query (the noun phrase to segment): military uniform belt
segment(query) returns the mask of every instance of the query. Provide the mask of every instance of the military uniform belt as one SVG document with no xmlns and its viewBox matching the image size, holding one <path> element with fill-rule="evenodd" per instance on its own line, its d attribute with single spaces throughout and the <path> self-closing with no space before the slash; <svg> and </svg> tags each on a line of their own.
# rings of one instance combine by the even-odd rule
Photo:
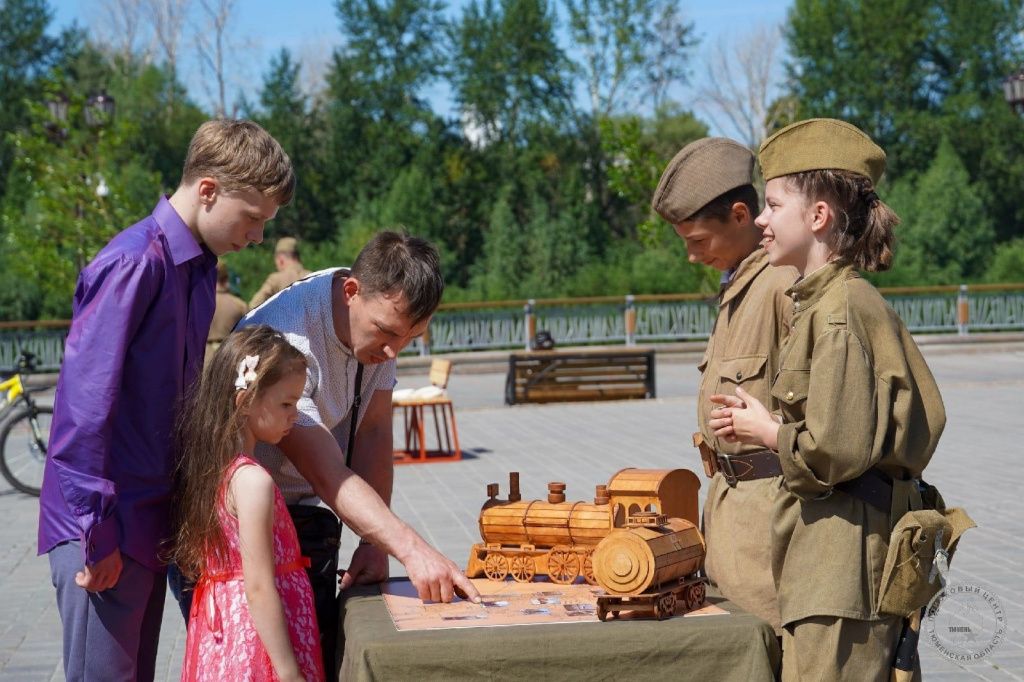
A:
<svg viewBox="0 0 1024 682">
<path fill-rule="evenodd" d="M 834 488 L 859 499 L 888 514 L 891 512 L 893 487 L 892 478 L 876 468 L 871 468 L 856 478 L 836 484 Z M 831 490 L 822 497 L 826 497 L 832 492 Z"/>
<path fill-rule="evenodd" d="M 723 475 L 727 483 L 733 488 L 738 481 L 748 481 L 769 478 L 782 475 L 782 471 L 778 456 L 775 452 L 768 450 L 757 451 L 757 452 L 732 455 L 717 453 L 715 457 L 717 468 Z"/>
</svg>

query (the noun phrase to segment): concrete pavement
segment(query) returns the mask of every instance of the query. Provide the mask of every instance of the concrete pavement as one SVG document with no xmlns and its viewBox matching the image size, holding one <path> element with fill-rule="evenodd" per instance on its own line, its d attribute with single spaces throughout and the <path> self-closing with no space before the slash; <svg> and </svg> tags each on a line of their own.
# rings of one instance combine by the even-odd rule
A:
<svg viewBox="0 0 1024 682">
<path fill-rule="evenodd" d="M 466 455 L 462 462 L 397 467 L 393 508 L 452 560 L 464 565 L 470 545 L 479 540 L 476 521 L 487 483 L 498 482 L 505 496 L 509 471 L 519 471 L 525 499 L 543 497 L 549 480 L 566 481 L 568 499 L 591 499 L 595 484 L 604 482 L 621 467 L 687 467 L 699 471 L 699 460 L 689 444 L 694 418 L 697 377 L 692 356 L 658 356 L 658 399 L 649 401 L 508 407 L 502 406 L 503 373 L 453 373 L 449 389 L 457 408 L 460 439 Z M 921 647 L 925 680 L 1024 680 L 1024 580 L 1019 569 L 1024 562 L 1024 495 L 1020 493 L 1024 469 L 1024 344 L 927 346 L 924 352 L 943 392 L 949 423 L 926 477 L 941 489 L 949 504 L 965 506 L 980 526 L 965 535 L 953 565 L 953 577 L 988 589 L 1002 600 L 1009 626 L 1008 637 L 989 657 L 960 668 L 924 642 Z M 0 481 L 0 664 L 0 680 L 62 680 L 60 628 L 46 559 L 35 556 L 37 501 L 13 491 Z M 174 602 L 168 597 L 158 664 L 158 680 L 178 680 L 184 647 L 184 626 Z M 425 385 L 426 369 L 412 368 L 400 377 L 400 386 Z M 342 566 L 355 544 L 353 533 L 345 531 Z M 392 574 L 404 574 L 401 567 L 392 561 Z"/>
</svg>

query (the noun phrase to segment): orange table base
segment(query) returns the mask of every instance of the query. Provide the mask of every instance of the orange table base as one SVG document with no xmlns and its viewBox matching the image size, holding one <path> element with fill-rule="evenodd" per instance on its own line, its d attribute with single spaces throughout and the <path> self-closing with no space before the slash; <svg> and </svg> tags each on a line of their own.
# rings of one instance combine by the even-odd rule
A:
<svg viewBox="0 0 1024 682">
<path fill-rule="evenodd" d="M 404 448 L 394 450 L 394 463 L 399 464 L 444 461 L 457 461 L 462 459 L 453 407 L 450 400 L 397 402 L 393 404 L 393 410 L 402 409 L 404 441 Z M 426 433 L 426 416 L 428 412 L 433 418 L 436 448 L 428 449 Z"/>
</svg>

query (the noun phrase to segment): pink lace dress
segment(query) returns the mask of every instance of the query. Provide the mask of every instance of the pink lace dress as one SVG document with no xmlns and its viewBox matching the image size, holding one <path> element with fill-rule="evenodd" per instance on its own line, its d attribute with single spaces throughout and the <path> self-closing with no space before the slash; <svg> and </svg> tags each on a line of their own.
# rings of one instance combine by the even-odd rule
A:
<svg viewBox="0 0 1024 682">
<path fill-rule="evenodd" d="M 239 467 L 246 465 L 261 466 L 241 453 L 228 469 L 222 482 L 217 511 L 227 543 L 228 555 L 226 563 L 208 555 L 206 569 L 196 586 L 188 626 L 185 659 L 182 672 L 182 681 L 264 681 L 277 680 L 271 661 L 252 621 L 245 596 L 240 553 L 238 520 L 226 510 L 225 499 L 228 482 Z M 275 488 L 273 533 L 276 574 L 275 582 L 283 604 L 291 641 L 299 665 L 307 681 L 318 682 L 325 678 L 311 587 L 304 568 L 309 563 L 300 553 L 297 535 L 280 491 Z"/>
</svg>

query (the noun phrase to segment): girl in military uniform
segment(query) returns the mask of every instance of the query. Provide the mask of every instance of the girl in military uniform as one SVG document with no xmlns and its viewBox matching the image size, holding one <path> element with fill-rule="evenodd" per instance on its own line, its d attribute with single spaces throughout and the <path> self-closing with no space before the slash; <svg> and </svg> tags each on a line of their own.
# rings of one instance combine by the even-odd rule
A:
<svg viewBox="0 0 1024 682">
<path fill-rule="evenodd" d="M 811 119 L 786 127 L 761 144 L 759 160 L 766 183 L 766 206 L 757 221 L 772 266 L 794 265 L 802 276 L 788 292 L 793 308 L 792 328 L 780 352 L 780 366 L 770 394 L 779 401 L 781 415 L 775 415 L 739 387 L 735 395 L 712 398 L 724 407 L 713 412 L 710 424 L 717 437 L 762 445 L 779 453 L 784 482 L 772 511 L 772 568 L 777 584 L 783 634 L 783 680 L 888 680 L 903 620 L 878 613 L 878 594 L 891 528 L 907 509 L 921 506 L 909 493 L 932 456 L 945 423 L 944 407 L 932 374 L 900 318 L 857 272 L 886 270 L 892 261 L 893 229 L 900 219 L 875 194 L 875 186 L 885 167 L 885 153 L 855 126 L 834 119 Z"/>
</svg>

